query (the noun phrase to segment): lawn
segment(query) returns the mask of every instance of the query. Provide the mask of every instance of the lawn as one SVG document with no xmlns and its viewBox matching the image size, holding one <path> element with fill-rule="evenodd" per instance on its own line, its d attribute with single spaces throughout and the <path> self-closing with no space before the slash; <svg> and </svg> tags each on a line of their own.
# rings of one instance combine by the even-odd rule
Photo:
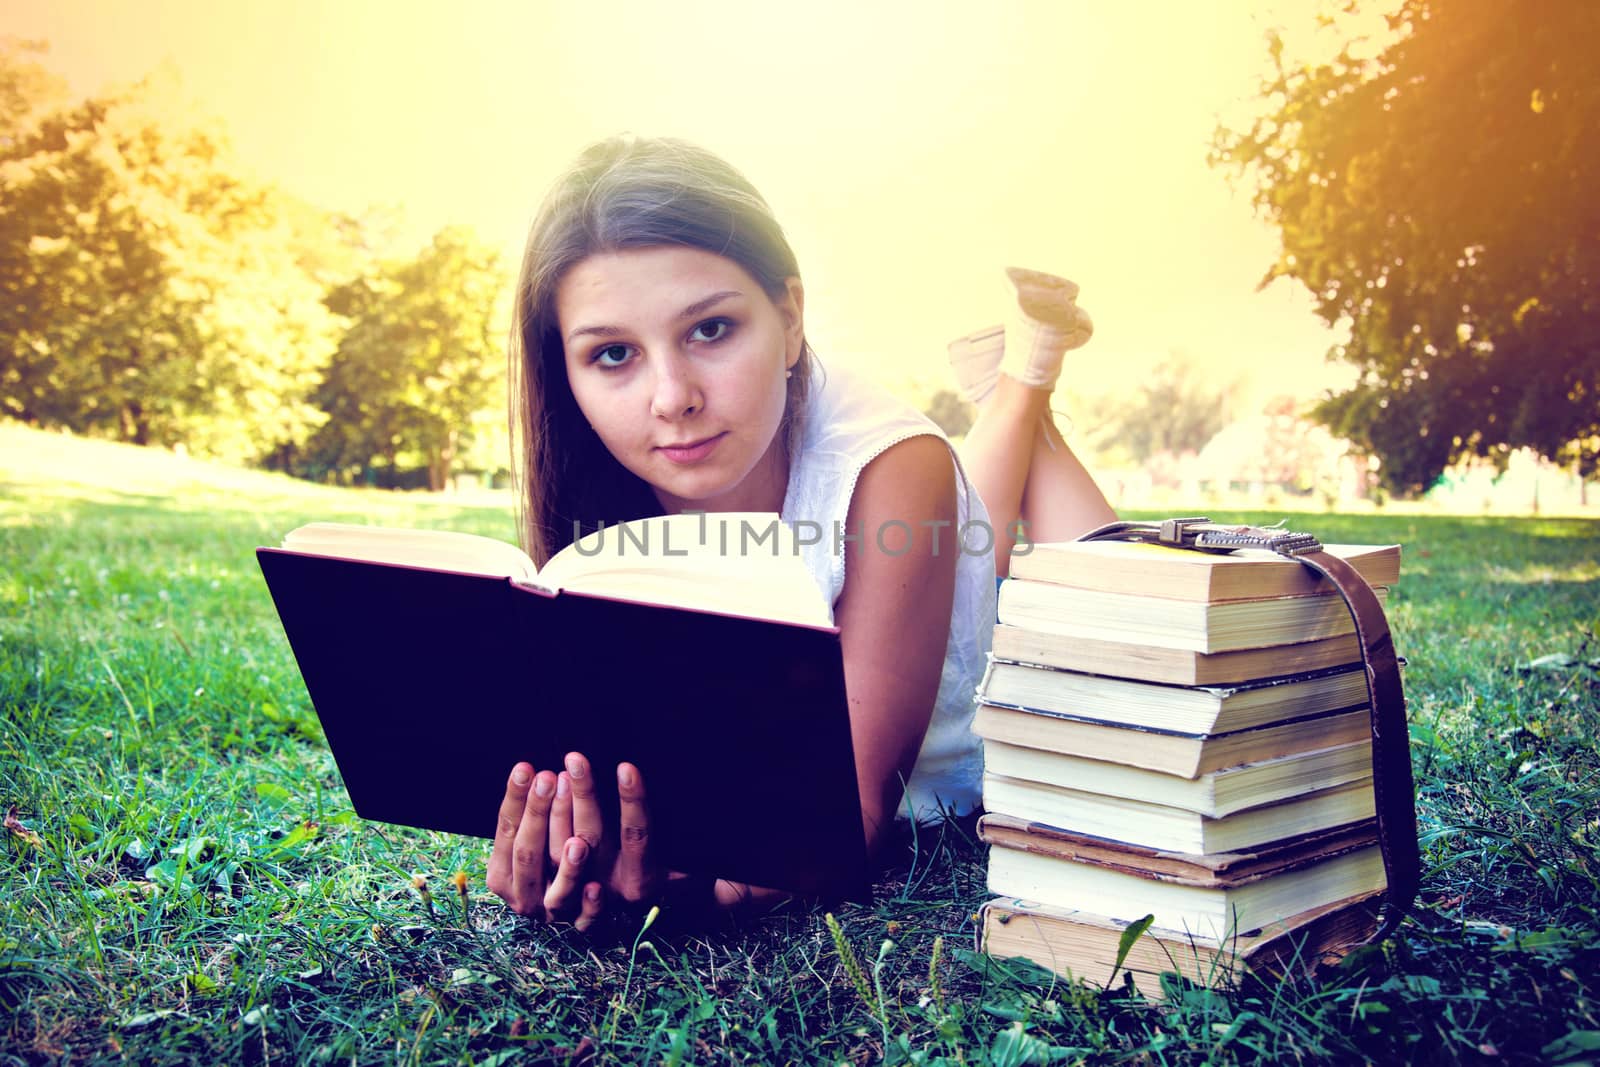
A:
<svg viewBox="0 0 1600 1067">
<path fill-rule="evenodd" d="M 361 823 L 352 814 L 251 554 L 303 521 L 334 518 L 513 535 L 504 503 L 332 489 L 0 426 L 0 806 L 8 814 L 0 854 L 0 1062 L 943 1063 L 1388 1061 L 1581 1062 L 1600 1057 L 1600 641 L 1600 525 L 1581 520 L 1312 515 L 1292 519 L 1328 540 L 1404 543 L 1404 578 L 1390 605 L 1406 673 L 1424 855 L 1424 922 L 1408 921 L 1397 939 L 1317 976 L 1216 991 L 1172 985 L 1162 1006 L 973 953 L 971 914 L 984 899 L 982 850 L 957 826 L 910 842 L 883 869 L 875 904 L 825 914 L 796 909 L 706 932 L 620 922 L 594 937 L 527 924 L 484 890 L 485 842 Z M 441 709 L 441 728 L 460 728 L 466 709 Z"/>
</svg>

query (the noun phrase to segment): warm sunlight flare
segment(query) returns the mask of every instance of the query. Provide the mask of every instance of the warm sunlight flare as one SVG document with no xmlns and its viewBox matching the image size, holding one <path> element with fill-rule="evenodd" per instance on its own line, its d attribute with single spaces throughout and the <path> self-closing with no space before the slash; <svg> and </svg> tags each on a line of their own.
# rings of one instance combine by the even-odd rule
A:
<svg viewBox="0 0 1600 1067">
<path fill-rule="evenodd" d="M 0 74 L 0 105 L 38 114 L 90 97 L 113 102 L 70 119 L 68 137 L 20 144 L 5 184 L 27 268 L 12 286 L 16 369 L 0 365 L 0 415 L 144 444 L 184 442 L 197 454 L 330 476 L 373 461 L 439 489 L 459 470 L 492 471 L 506 452 L 501 379 L 510 287 L 535 206 L 581 148 L 621 133 L 701 144 L 745 173 L 782 223 L 804 276 L 806 339 L 826 366 L 859 368 L 960 436 L 971 416 L 950 388 L 946 346 L 1003 318 L 1006 266 L 1044 270 L 1077 283 L 1093 340 L 1068 360 L 1051 403 L 1086 455 L 1132 499 L 1277 484 L 1296 494 L 1419 496 L 1536 462 L 1583 508 L 1600 438 L 1590 293 L 1597 262 L 1585 207 L 1595 180 L 1593 99 L 1582 72 L 1591 12 L 1571 6 L 1525 27 L 1508 9 L 1480 0 L 1439 8 L 1419 0 L 1235 0 L 1138 4 L 1012 0 L 982 10 L 950 0 L 859 5 L 827 0 L 800 11 L 714 0 L 688 5 L 527 3 L 205 5 L 194 0 L 18 0 L 0 38 L 32 74 Z M 414 423 L 382 428 L 368 401 L 383 382 Z M 144 250 L 132 255 L 113 231 L 133 224 Z M 1290 456 L 1270 471 L 1234 458 Z M 389 357 L 404 369 L 360 377 Z M 126 308 L 109 293 L 151 294 Z M 1473 138 L 1438 137 L 1470 122 Z"/>
<path fill-rule="evenodd" d="M 1300 13 L 1298 4 L 1159 5 L 1159 9 L 1086 3 L 813 5 L 802 11 L 722 2 L 689 6 L 478 3 L 397 11 L 389 4 L 208 5 L 172 0 L 149 3 L 24 1 L 10 10 L 8 32 L 51 42 L 47 62 L 83 94 L 169 66 L 201 109 L 220 117 L 244 161 L 262 176 L 323 207 L 394 212 L 397 242 L 408 251 L 448 222 L 468 223 L 515 263 L 531 209 L 560 168 L 583 144 L 623 130 L 701 141 L 745 171 L 783 219 L 807 277 L 811 334 L 822 356 L 862 366 L 894 388 L 922 395 L 945 384 L 945 343 L 1000 316 L 1000 266 L 1017 261 L 1076 278 L 1098 327 L 1094 346 L 1071 372 L 1087 388 L 1108 388 L 1176 350 L 1252 376 L 1253 392 L 1307 391 L 1328 379 L 1322 356 L 1334 338 L 1284 284 L 1258 295 L 1253 288 L 1275 253 L 1273 236 L 1204 158 L 1217 118 L 1251 94 L 1264 63 L 1263 29 Z"/>
<path fill-rule="evenodd" d="M 649 1063 L 1594 1063 L 1600 1046 L 1600 180 L 1600 0 L 676 0 L 0 0 L 0 1064 Z"/>
</svg>

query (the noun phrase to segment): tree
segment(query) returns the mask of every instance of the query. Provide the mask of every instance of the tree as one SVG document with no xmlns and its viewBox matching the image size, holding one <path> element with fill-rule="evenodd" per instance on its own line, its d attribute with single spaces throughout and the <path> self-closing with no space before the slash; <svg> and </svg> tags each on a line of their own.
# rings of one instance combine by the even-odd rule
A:
<svg viewBox="0 0 1600 1067">
<path fill-rule="evenodd" d="M 323 289 L 298 266 L 283 194 L 240 177 L 231 164 L 225 139 L 205 125 L 174 122 L 172 102 L 146 82 L 12 125 L 0 135 L 0 412 L 28 421 L 142 444 L 183 445 L 197 452 L 240 462 L 306 439 L 321 417 L 307 400 L 333 347 L 336 321 L 322 302 Z M 0 87 L 35 84 L 24 60 L 0 48 Z M 8 102 L 2 121 L 31 110 Z"/>
<path fill-rule="evenodd" d="M 974 420 L 974 407 L 953 390 L 939 389 L 928 400 L 924 413 L 949 437 L 959 437 L 966 434 L 972 427 Z"/>
<path fill-rule="evenodd" d="M 1600 4 L 1577 1 L 1525 5 L 1479 0 L 1391 0 L 1386 44 L 1366 58 L 1367 39 L 1352 39 L 1332 61 L 1300 65 L 1286 59 L 1281 35 L 1268 38 L 1273 72 L 1261 85 L 1264 110 L 1242 132 L 1219 127 L 1212 160 L 1253 182 L 1255 206 L 1280 230 L 1283 251 L 1261 284 L 1286 276 L 1306 286 L 1329 325 L 1349 324 L 1350 340 L 1329 353 L 1360 368 L 1358 384 L 1321 402 L 1315 416 L 1381 462 L 1380 479 L 1397 494 L 1424 492 L 1450 463 L 1470 453 L 1503 459 L 1511 448 L 1527 447 L 1590 475 L 1600 460 L 1600 196 L 1600 81 L 1593 74 L 1593 57 L 1600 52 Z M 1350 0 L 1322 14 L 1324 23 L 1346 37 L 1365 4 Z"/>
<path fill-rule="evenodd" d="M 1112 402 L 1095 417 L 1089 434 L 1101 451 L 1121 450 L 1136 463 L 1145 464 L 1155 457 L 1198 453 L 1227 421 L 1235 392 L 1235 382 L 1218 383 L 1215 372 L 1187 355 L 1173 352 L 1139 382 L 1132 398 Z"/>
<path fill-rule="evenodd" d="M 1201 451 L 1194 466 L 1201 479 L 1224 485 L 1235 482 L 1304 494 L 1319 490 L 1327 501 L 1338 500 L 1348 444 L 1337 440 L 1325 429 L 1302 416 L 1303 400 L 1282 394 L 1267 401 L 1259 413 L 1234 420 L 1220 430 Z"/>
<path fill-rule="evenodd" d="M 0 36 L 0 151 L 6 151 L 25 133 L 34 126 L 41 114 L 66 102 L 68 94 L 65 82 L 32 57 L 41 57 L 49 50 L 43 42 L 21 40 L 13 36 Z"/>
<path fill-rule="evenodd" d="M 427 467 L 429 488 L 444 489 L 455 464 L 490 412 L 496 420 L 505 418 L 503 317 L 499 304 L 506 280 L 496 252 L 479 243 L 466 229 L 445 228 L 413 259 L 387 262 L 331 291 L 328 307 L 351 322 L 313 399 L 329 418 L 293 465 L 304 473 L 331 473 L 344 479 L 381 461 L 392 477 L 406 458 Z"/>
</svg>

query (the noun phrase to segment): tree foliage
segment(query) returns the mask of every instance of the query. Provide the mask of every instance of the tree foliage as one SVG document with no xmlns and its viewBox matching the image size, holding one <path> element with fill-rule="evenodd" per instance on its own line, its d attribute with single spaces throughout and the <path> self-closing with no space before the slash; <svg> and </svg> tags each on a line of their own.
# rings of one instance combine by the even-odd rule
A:
<svg viewBox="0 0 1600 1067">
<path fill-rule="evenodd" d="M 1279 489 L 1304 494 L 1320 489 L 1326 499 L 1337 499 L 1342 479 L 1359 477 L 1355 471 L 1344 469 L 1343 458 L 1349 445 L 1334 438 L 1327 429 L 1303 417 L 1303 400 L 1285 394 L 1269 399 L 1258 413 L 1238 418 L 1221 429 L 1202 450 L 1194 467 L 1200 478 L 1221 484 L 1234 483 Z"/>
<path fill-rule="evenodd" d="M 1177 352 L 1170 354 L 1128 394 L 1093 413 L 1090 434 L 1100 452 L 1122 452 L 1135 462 L 1143 465 L 1158 456 L 1176 456 L 1198 453 L 1228 421 L 1237 383 L 1219 380 L 1216 371 L 1191 357 Z"/>
<path fill-rule="evenodd" d="M 175 86 L 148 81 L 71 104 L 61 84 L 36 61 L 44 46 L 0 39 L 0 416 L 143 444 L 181 445 L 195 452 L 323 475 L 424 466 L 432 487 L 441 488 L 466 448 L 497 435 L 476 431 L 503 418 L 500 296 L 505 283 L 495 255 L 462 230 L 446 229 L 414 259 L 383 259 L 395 220 L 334 216 L 242 175 L 215 125 L 186 119 Z"/>
<path fill-rule="evenodd" d="M 297 262 L 286 196 L 241 176 L 216 130 L 174 119 L 173 101 L 147 82 L 36 115 L 27 93 L 49 83 L 15 47 L 0 50 L 0 87 L 5 88 L 0 141 L 0 412 L 26 421 L 145 444 L 178 445 L 238 462 L 304 440 L 323 418 L 308 399 L 333 348 L 337 322 L 322 302 L 323 289 Z"/>
<path fill-rule="evenodd" d="M 444 489 L 452 470 L 491 411 L 504 417 L 504 330 L 500 303 L 506 280 L 497 255 L 461 227 L 441 230 L 415 258 L 384 262 L 329 292 L 328 307 L 350 322 L 313 400 L 329 418 L 294 464 L 304 472 L 346 480 L 380 462 L 391 475 L 406 461 L 427 467 L 429 488 Z"/>
<path fill-rule="evenodd" d="M 68 95 L 66 83 L 43 66 L 38 60 L 49 50 L 44 42 L 22 40 L 12 36 L 0 36 L 0 151 L 9 150 L 15 140 L 34 126 L 42 113 L 66 102 Z"/>
<path fill-rule="evenodd" d="M 1316 416 L 1381 462 L 1380 478 L 1399 494 L 1425 491 L 1448 464 L 1468 453 L 1496 457 L 1522 446 L 1591 474 L 1600 460 L 1600 195 L 1600 82 L 1592 68 L 1600 47 L 1600 3 L 1512 4 L 1483 0 L 1390 0 L 1387 44 L 1368 57 L 1354 39 L 1331 61 L 1299 66 L 1285 57 L 1282 37 L 1270 37 L 1273 71 L 1260 88 L 1265 108 L 1246 130 L 1219 129 L 1213 159 L 1254 183 L 1256 206 L 1281 231 L 1282 253 L 1263 281 L 1291 277 L 1312 292 L 1319 315 L 1331 324 L 1348 323 L 1351 340 L 1331 353 L 1361 369 L 1357 385 L 1322 402 Z M 1344 34 L 1368 4 L 1350 0 L 1322 17 Z"/>
<path fill-rule="evenodd" d="M 927 401 L 924 412 L 949 438 L 961 437 L 970 431 L 974 421 L 974 407 L 953 390 L 939 388 Z"/>
</svg>

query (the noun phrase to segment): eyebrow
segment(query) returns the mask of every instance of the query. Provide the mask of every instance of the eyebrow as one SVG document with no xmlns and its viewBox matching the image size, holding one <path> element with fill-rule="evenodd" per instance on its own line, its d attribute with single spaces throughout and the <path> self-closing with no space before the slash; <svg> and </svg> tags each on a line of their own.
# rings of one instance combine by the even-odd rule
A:
<svg viewBox="0 0 1600 1067">
<path fill-rule="evenodd" d="M 742 292 L 735 290 L 724 290 L 712 294 L 687 306 L 674 317 L 679 321 L 695 317 L 724 300 L 728 298 L 742 296 Z M 621 328 L 614 326 L 597 325 L 581 327 L 572 331 L 565 339 L 569 343 L 580 336 L 587 335 L 595 335 L 603 337 L 617 336 L 625 332 Z"/>
</svg>

